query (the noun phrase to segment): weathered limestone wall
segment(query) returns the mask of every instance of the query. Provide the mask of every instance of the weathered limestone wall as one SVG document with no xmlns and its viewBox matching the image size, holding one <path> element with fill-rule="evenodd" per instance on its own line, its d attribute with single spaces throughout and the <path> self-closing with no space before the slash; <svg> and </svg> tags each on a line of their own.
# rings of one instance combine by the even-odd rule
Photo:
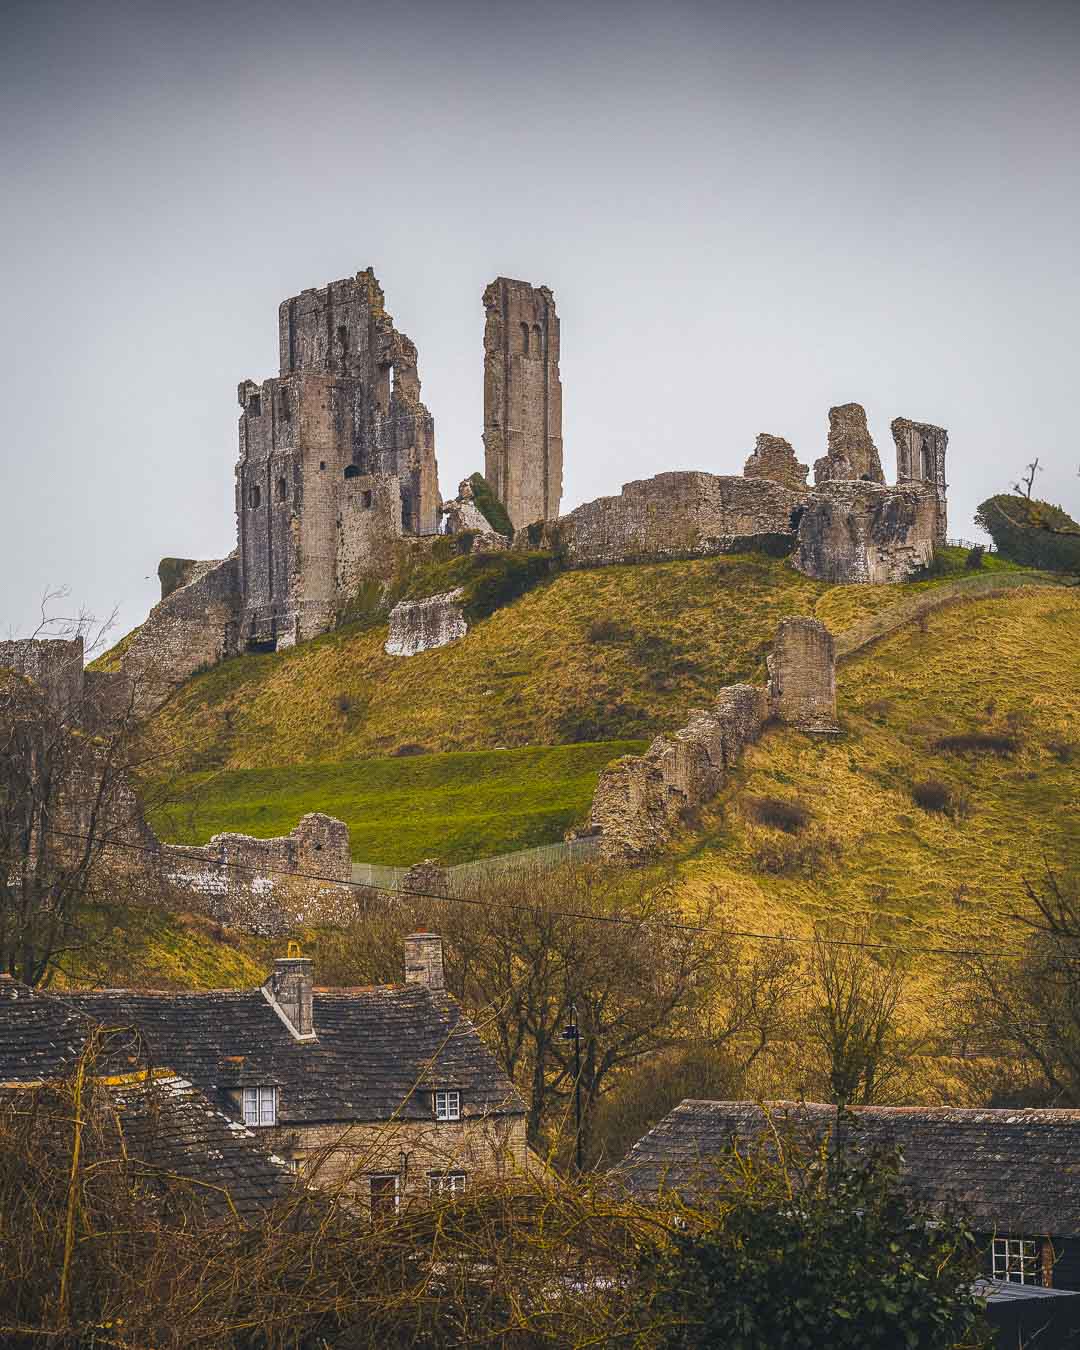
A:
<svg viewBox="0 0 1080 1350">
<path fill-rule="evenodd" d="M 352 875 L 348 830 L 344 823 L 318 812 L 305 815 L 289 835 L 264 840 L 233 833 L 217 835 L 205 846 L 161 845 L 158 867 L 165 882 L 197 910 L 222 923 L 273 936 L 301 922 L 348 922 L 355 914 L 355 896 L 349 884 Z"/>
<path fill-rule="evenodd" d="M 942 427 L 898 417 L 890 425 L 897 453 L 897 484 L 922 483 L 933 493 L 936 503 L 935 543 L 944 544 L 947 532 L 947 498 L 946 459 L 948 432 Z"/>
<path fill-rule="evenodd" d="M 402 535 L 400 481 L 395 475 L 375 474 L 345 479 L 338 503 L 337 555 L 335 570 L 335 607 L 344 598 L 354 593 L 364 578 L 390 579 L 397 563 L 398 546 Z"/>
<path fill-rule="evenodd" d="M 761 432 L 756 439 L 755 448 L 744 465 L 743 474 L 745 478 L 763 479 L 786 486 L 796 493 L 806 494 L 809 468 L 798 461 L 793 447 L 786 439 Z"/>
<path fill-rule="evenodd" d="M 486 288 L 483 299 L 486 315 L 484 342 L 484 418 L 485 478 L 506 508 L 515 530 L 540 520 L 555 520 L 561 501 L 563 460 L 561 386 L 559 371 L 559 325 L 552 292 L 547 287 L 535 287 L 526 282 L 500 277 Z"/>
<path fill-rule="evenodd" d="M 827 455 L 814 463 L 815 484 L 836 480 L 861 480 L 881 483 L 885 481 L 878 452 L 869 432 L 864 408 L 858 402 L 830 407 Z"/>
<path fill-rule="evenodd" d="M 831 481 L 820 485 L 808 499 L 798 527 L 798 545 L 793 561 L 795 567 L 809 577 L 841 584 L 877 584 L 902 582 L 932 560 L 939 515 L 935 494 L 921 485 L 890 487 L 867 481 Z"/>
<path fill-rule="evenodd" d="M 638 859 L 660 852 L 675 832 L 685 812 L 705 803 L 718 793 L 726 770 L 737 761 L 746 745 L 757 739 L 768 715 L 764 689 L 742 683 L 722 690 L 713 709 L 692 711 L 687 725 L 672 734 L 656 737 L 644 756 L 624 756 L 602 771 L 590 811 L 589 830 L 601 836 L 600 854 L 605 860 Z"/>
<path fill-rule="evenodd" d="M 461 607 L 462 591 L 459 589 L 417 600 L 401 600 L 391 611 L 389 618 L 389 633 L 384 650 L 389 656 L 410 656 L 445 645 L 466 635 L 468 628 Z"/>
<path fill-rule="evenodd" d="M 84 642 L 81 636 L 70 640 L 33 638 L 0 641 L 0 668 L 12 670 L 37 685 L 54 711 L 65 717 L 75 717 L 82 704 L 84 693 Z"/>
<path fill-rule="evenodd" d="M 571 566 L 591 566 L 618 562 L 702 556 L 727 552 L 745 545 L 751 536 L 793 537 L 793 513 L 805 502 L 807 493 L 797 493 L 781 484 L 763 479 L 732 477 L 692 471 L 667 473 L 625 484 L 619 497 L 603 497 L 575 509 L 544 531 L 543 542 L 558 544 Z M 526 534 L 518 532 L 514 544 L 526 539 Z"/>
<path fill-rule="evenodd" d="M 531 1164 L 523 1114 L 466 1117 L 458 1122 L 400 1120 L 389 1125 L 385 1122 L 318 1125 L 283 1125 L 262 1132 L 271 1151 L 298 1164 L 306 1181 L 320 1187 L 332 1187 L 342 1183 L 362 1201 L 369 1199 L 371 1177 L 398 1175 L 399 1204 L 430 1202 L 430 1176 L 446 1172 L 465 1172 L 467 1187 L 523 1176 Z M 461 1108 L 468 1112 L 467 1098 Z M 406 1164 L 402 1172 L 402 1153 Z"/>
<path fill-rule="evenodd" d="M 833 636 L 822 622 L 811 618 L 793 617 L 780 622 L 768 662 L 769 678 L 769 704 L 771 715 L 783 722 L 808 732 L 836 734 L 839 730 L 836 713 L 836 662 Z"/>
<path fill-rule="evenodd" d="M 476 504 L 472 486 L 467 478 L 459 483 L 457 498 L 443 504 L 441 509 L 445 522 L 445 533 L 452 534 L 467 531 L 485 533 L 491 532 L 491 525 Z"/>
<path fill-rule="evenodd" d="M 150 614 L 134 635 L 119 661 L 120 671 L 133 682 L 135 711 L 141 715 L 151 712 L 179 685 L 200 669 L 214 665 L 236 650 L 237 618 L 239 609 L 238 566 L 235 554 L 220 562 L 199 563 L 192 580 L 176 589 L 151 609 Z"/>
</svg>

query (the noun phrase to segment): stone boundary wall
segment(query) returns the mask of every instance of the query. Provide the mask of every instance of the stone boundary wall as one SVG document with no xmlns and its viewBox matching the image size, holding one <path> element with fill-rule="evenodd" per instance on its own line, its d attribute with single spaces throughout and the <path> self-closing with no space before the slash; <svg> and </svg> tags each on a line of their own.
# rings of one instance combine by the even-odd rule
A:
<svg viewBox="0 0 1080 1350">
<path fill-rule="evenodd" d="M 286 836 L 264 839 L 233 833 L 216 835 L 204 846 L 161 844 L 157 864 L 166 886 L 196 909 L 221 923 L 266 935 L 279 935 L 297 923 L 313 922 L 346 923 L 356 914 L 356 898 L 350 883 L 352 875 L 348 830 L 344 823 L 321 813 L 310 813 Z"/>
</svg>

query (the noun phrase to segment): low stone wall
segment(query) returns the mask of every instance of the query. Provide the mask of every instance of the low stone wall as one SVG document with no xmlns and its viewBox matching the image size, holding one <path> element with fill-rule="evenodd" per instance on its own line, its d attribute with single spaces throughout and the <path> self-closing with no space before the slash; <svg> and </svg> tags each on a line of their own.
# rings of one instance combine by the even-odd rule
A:
<svg viewBox="0 0 1080 1350">
<path fill-rule="evenodd" d="M 798 526 L 798 544 L 792 564 L 806 576 L 839 584 L 878 584 L 903 582 L 932 560 L 939 513 L 935 493 L 920 485 L 889 487 L 869 481 L 837 480 L 820 484 L 808 498 Z"/>
<path fill-rule="evenodd" d="M 729 552 L 755 535 L 794 535 L 793 515 L 806 496 L 771 480 L 718 475 L 696 472 L 669 472 L 624 485 L 619 497 L 603 497 L 581 506 L 552 524 L 517 532 L 514 545 L 524 547 L 553 546 L 561 550 L 569 566 L 594 566 L 612 563 L 703 556 Z"/>
<path fill-rule="evenodd" d="M 643 756 L 624 756 L 602 770 L 587 823 L 589 832 L 600 837 L 599 855 L 606 861 L 638 861 L 661 852 L 676 833 L 687 812 L 710 801 L 720 791 L 727 773 L 740 758 L 746 746 L 756 741 L 770 717 L 809 732 L 836 734 L 839 730 L 835 714 L 835 647 L 831 633 L 817 620 L 797 618 L 782 621 L 769 663 L 770 689 L 742 683 L 721 690 L 712 709 L 691 711 L 688 724 L 673 733 L 657 737 Z"/>
<path fill-rule="evenodd" d="M 726 770 L 739 758 L 746 744 L 756 741 L 768 715 L 764 689 L 743 683 L 722 690 L 713 709 L 692 711 L 686 726 L 671 734 L 657 737 L 643 756 L 624 756 L 603 770 L 595 793 L 589 819 L 589 829 L 601 836 L 600 856 L 607 861 L 641 859 L 661 851 L 677 829 L 685 811 L 711 799 L 719 791 Z"/>
<path fill-rule="evenodd" d="M 461 602 L 463 592 L 459 589 L 417 600 L 404 600 L 395 605 L 389 616 L 389 634 L 384 649 L 389 656 L 412 656 L 421 652 L 444 646 L 466 634 L 469 628 L 463 616 Z"/>
<path fill-rule="evenodd" d="M 192 907 L 221 923 L 258 933 L 277 936 L 299 922 L 347 922 L 356 915 L 356 899 L 350 884 L 352 874 L 348 830 L 344 823 L 321 813 L 310 813 L 286 836 L 264 839 L 232 833 L 215 836 L 205 846 L 161 845 L 158 866 L 165 883 Z"/>
</svg>

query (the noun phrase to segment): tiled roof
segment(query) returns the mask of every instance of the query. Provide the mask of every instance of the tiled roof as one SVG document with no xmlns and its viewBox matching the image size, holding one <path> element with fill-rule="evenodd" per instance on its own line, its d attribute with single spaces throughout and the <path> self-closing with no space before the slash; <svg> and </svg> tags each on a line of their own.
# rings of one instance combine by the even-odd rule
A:
<svg viewBox="0 0 1080 1350">
<path fill-rule="evenodd" d="M 341 991 L 316 989 L 313 997 L 316 1040 L 298 1043 L 259 990 L 176 993 L 117 991 L 40 995 L 10 981 L 0 981 L 0 1082 L 61 1073 L 81 1044 L 80 1017 L 111 1026 L 134 1025 L 140 1029 L 153 1065 L 168 1065 L 213 1100 L 221 1087 L 236 1082 L 236 1072 L 224 1064 L 229 1057 L 244 1056 L 243 1081 L 279 1085 L 279 1121 L 283 1124 L 346 1121 L 431 1118 L 431 1088 L 459 1089 L 463 1116 L 525 1112 L 522 1100 L 452 996 L 414 984 Z"/>
<path fill-rule="evenodd" d="M 110 1131 L 104 1142 L 110 1156 L 124 1157 L 150 1178 L 158 1168 L 172 1178 L 188 1183 L 212 1215 L 252 1220 L 293 1193 L 297 1180 L 284 1161 L 265 1151 L 254 1133 L 213 1107 L 190 1083 L 166 1069 L 148 1078 L 144 1072 L 106 1080 L 106 1089 L 115 1111 L 115 1136 Z M 17 1087 L 6 1085 L 0 1090 L 0 1100 L 9 1109 L 16 1109 L 35 1089 L 29 1083 Z"/>
<path fill-rule="evenodd" d="M 906 1182 L 921 1199 L 932 1205 L 952 1201 L 962 1204 L 979 1230 L 1054 1235 L 1080 1235 L 1080 1109 L 970 1109 L 947 1107 L 867 1107 L 853 1108 L 855 1124 L 844 1127 L 844 1145 L 882 1149 L 901 1148 Z M 765 1110 L 756 1103 L 688 1100 L 683 1101 L 633 1147 L 618 1171 L 633 1192 L 649 1197 L 662 1188 L 690 1193 L 702 1182 L 704 1161 L 761 1138 L 766 1129 Z M 776 1124 L 819 1138 L 835 1129 L 837 1114 L 833 1106 L 779 1102 L 765 1106 Z"/>
</svg>

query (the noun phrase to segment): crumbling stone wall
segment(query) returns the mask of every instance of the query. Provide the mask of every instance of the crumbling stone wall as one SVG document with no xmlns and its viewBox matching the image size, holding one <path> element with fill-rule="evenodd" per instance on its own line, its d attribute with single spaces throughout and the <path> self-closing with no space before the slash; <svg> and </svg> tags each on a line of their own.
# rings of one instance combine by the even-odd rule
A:
<svg viewBox="0 0 1080 1350">
<path fill-rule="evenodd" d="M 216 664 L 236 650 L 239 603 L 238 564 L 235 554 L 220 562 L 201 562 L 194 567 L 191 580 L 173 590 L 153 608 L 144 623 L 136 630 L 119 660 L 120 672 L 133 683 L 135 711 L 141 715 L 151 712 L 196 671 Z"/>
<path fill-rule="evenodd" d="M 809 468 L 798 461 L 793 447 L 786 439 L 761 432 L 757 437 L 754 450 L 745 463 L 743 473 L 744 478 L 763 479 L 783 485 L 800 494 L 806 494 Z"/>
<path fill-rule="evenodd" d="M 80 635 L 72 640 L 31 638 L 0 641 L 0 668 L 9 669 L 29 680 L 39 687 L 52 709 L 63 717 L 76 717 L 84 698 L 84 640 Z"/>
<path fill-rule="evenodd" d="M 391 611 L 389 618 L 389 634 L 384 649 L 389 656 L 410 656 L 445 645 L 466 635 L 468 627 L 461 608 L 462 589 L 452 591 L 416 600 L 401 600 Z"/>
<path fill-rule="evenodd" d="M 936 495 L 919 484 L 889 488 L 873 482 L 840 480 L 823 483 L 809 497 L 798 525 L 798 546 L 793 559 L 794 566 L 806 575 L 820 580 L 845 584 L 877 584 L 902 582 L 932 560 L 938 519 Z"/>
<path fill-rule="evenodd" d="M 541 542 L 561 548 L 570 566 L 593 566 L 607 563 L 701 556 L 728 552 L 745 545 L 754 535 L 793 539 L 793 516 L 806 498 L 782 484 L 762 479 L 721 476 L 693 471 L 666 473 L 625 484 L 619 497 L 603 497 L 577 508 L 544 531 Z M 530 532 L 518 532 L 514 544 L 527 541 Z"/>
<path fill-rule="evenodd" d="M 944 428 L 926 423 L 915 422 L 903 417 L 896 417 L 890 425 L 897 452 L 897 485 L 916 483 L 924 485 L 934 495 L 937 515 L 934 531 L 935 543 L 944 545 L 947 532 L 947 500 L 946 459 L 948 433 Z"/>
<path fill-rule="evenodd" d="M 486 316 L 484 340 L 484 418 L 485 478 L 506 508 L 515 530 L 540 520 L 554 520 L 558 515 L 562 491 L 563 460 L 561 386 L 559 371 L 559 326 L 553 294 L 547 287 L 535 287 L 526 282 L 499 277 L 486 288 L 483 298 Z"/>
<path fill-rule="evenodd" d="M 807 732 L 834 734 L 839 731 L 836 712 L 836 660 L 833 636 L 821 621 L 804 617 L 791 617 L 780 622 L 768 661 L 769 681 L 768 695 L 771 716 Z"/>
<path fill-rule="evenodd" d="M 352 874 L 348 830 L 344 823 L 322 813 L 310 813 L 288 835 L 264 840 L 233 832 L 214 836 L 206 846 L 160 845 L 156 867 L 180 900 L 217 921 L 254 932 L 275 936 L 302 922 L 349 922 L 357 909 L 350 883 Z"/>
<path fill-rule="evenodd" d="M 451 534 L 455 534 L 465 531 L 484 533 L 490 533 L 492 526 L 476 504 L 473 488 L 469 480 L 465 479 L 459 485 L 457 498 L 442 505 L 442 513 L 445 519 L 445 532 Z"/>
<path fill-rule="evenodd" d="M 643 756 L 624 756 L 605 768 L 600 777 L 589 816 L 589 832 L 601 835 L 600 856 L 608 861 L 645 858 L 662 850 L 677 829 L 685 812 L 710 800 L 719 791 L 726 770 L 737 761 L 746 745 L 757 739 L 766 720 L 767 708 L 764 689 L 742 683 L 722 690 L 713 709 L 692 711 L 687 725 L 672 734 L 657 737 Z"/>
<path fill-rule="evenodd" d="M 861 480 L 881 483 L 885 481 L 877 449 L 868 430 L 865 409 L 859 403 L 850 403 L 829 408 L 828 448 L 826 456 L 816 461 L 814 467 L 815 485 L 835 480 Z"/>
<path fill-rule="evenodd" d="M 241 409 L 236 489 L 242 607 L 240 647 L 283 647 L 326 631 L 359 575 L 386 576 L 394 563 L 393 537 L 436 532 L 439 503 L 433 420 L 421 401 L 415 344 L 395 329 L 371 269 L 286 300 L 279 309 L 280 374 L 260 384 L 244 380 L 237 389 Z"/>
</svg>

